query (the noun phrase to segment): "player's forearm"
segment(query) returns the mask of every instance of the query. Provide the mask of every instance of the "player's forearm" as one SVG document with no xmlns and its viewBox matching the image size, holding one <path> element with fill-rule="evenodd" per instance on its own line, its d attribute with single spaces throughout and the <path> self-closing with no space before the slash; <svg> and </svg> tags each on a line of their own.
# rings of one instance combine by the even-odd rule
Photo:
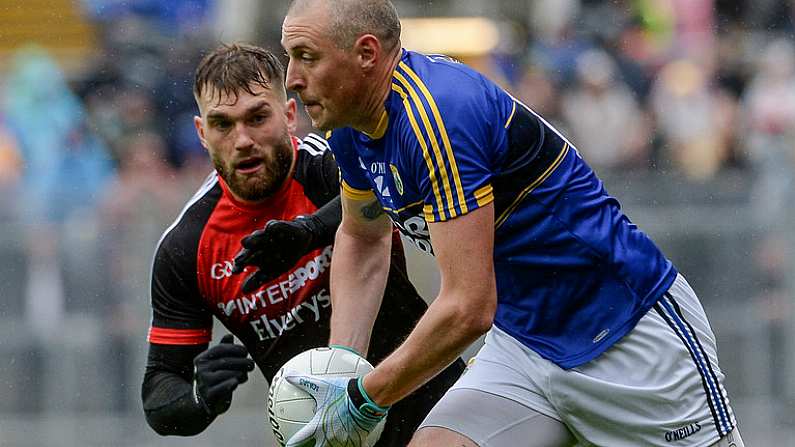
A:
<svg viewBox="0 0 795 447">
<path fill-rule="evenodd" d="M 177 374 L 168 372 L 149 369 L 145 376 L 142 388 L 142 394 L 143 406 L 147 422 L 154 431 L 161 435 L 191 436 L 202 432 L 216 417 L 208 415 L 204 409 L 193 400 L 192 384 Z"/>
<path fill-rule="evenodd" d="M 461 355 L 461 353 L 490 328 L 493 320 L 493 311 L 480 312 L 484 309 L 472 309 L 460 304 L 460 297 L 453 293 L 446 297 L 444 290 L 431 305 L 407 339 L 396 351 L 379 364 L 377 368 L 365 377 L 364 386 L 371 398 L 380 405 L 391 405 L 420 387 L 435 376 Z M 483 296 L 485 304 L 492 301 Z"/>
<path fill-rule="evenodd" d="M 374 321 L 381 304 L 389 270 L 390 261 L 391 233 L 386 231 L 383 237 L 375 239 L 363 239 L 347 233 L 342 228 L 337 234 L 331 270 L 331 296 L 332 306 L 330 344 L 348 345 L 366 357 Z"/>
</svg>

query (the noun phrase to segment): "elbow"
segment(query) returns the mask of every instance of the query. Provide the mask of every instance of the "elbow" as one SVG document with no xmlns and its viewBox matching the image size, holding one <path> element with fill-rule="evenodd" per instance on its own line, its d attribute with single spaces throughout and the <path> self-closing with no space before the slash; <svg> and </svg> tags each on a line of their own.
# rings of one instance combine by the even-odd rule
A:
<svg viewBox="0 0 795 447">
<path fill-rule="evenodd" d="M 471 303 L 459 306 L 456 310 L 454 318 L 455 324 L 462 332 L 463 337 L 473 341 L 484 334 L 492 328 L 496 310 L 496 302 L 497 304 L 496 290 L 483 294 L 481 293 L 477 295 L 477 299 L 465 300 L 461 300 L 465 303 Z"/>
<path fill-rule="evenodd" d="M 197 435 L 203 431 L 203 427 L 182 425 L 177 423 L 171 423 L 162 420 L 162 417 L 158 417 L 157 411 L 145 411 L 145 418 L 147 423 L 154 432 L 161 436 L 176 436 L 187 437 Z"/>
<path fill-rule="evenodd" d="M 176 427 L 170 427 L 169 424 L 165 424 L 154 414 L 152 414 L 157 412 L 145 410 L 145 419 L 150 428 L 156 433 L 161 436 L 167 436 L 176 434 L 175 432 Z"/>
<path fill-rule="evenodd" d="M 487 332 L 492 328 L 496 310 L 496 306 L 492 311 L 487 309 L 479 313 L 476 318 L 473 318 L 469 323 L 472 333 L 475 338 L 479 337 Z"/>
</svg>

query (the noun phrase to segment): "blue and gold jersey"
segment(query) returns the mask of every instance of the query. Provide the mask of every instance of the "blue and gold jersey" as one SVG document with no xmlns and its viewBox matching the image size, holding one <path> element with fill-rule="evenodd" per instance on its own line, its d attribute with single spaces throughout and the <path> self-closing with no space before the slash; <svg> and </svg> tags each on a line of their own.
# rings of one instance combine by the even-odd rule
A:
<svg viewBox="0 0 795 447">
<path fill-rule="evenodd" d="M 499 303 L 494 324 L 544 357 L 567 369 L 590 361 L 626 334 L 673 282 L 677 272 L 649 238 L 632 224 L 573 146 L 538 115 L 474 70 L 443 56 L 428 56 L 404 50 L 392 80 L 392 91 L 385 103 L 386 109 L 376 133 L 370 136 L 348 128 L 334 130 L 329 141 L 341 170 L 344 194 L 358 199 L 375 195 L 400 230 L 424 252 L 433 253 L 427 223 L 446 221 L 493 202 L 495 210 L 495 242 L 494 259 Z"/>
</svg>

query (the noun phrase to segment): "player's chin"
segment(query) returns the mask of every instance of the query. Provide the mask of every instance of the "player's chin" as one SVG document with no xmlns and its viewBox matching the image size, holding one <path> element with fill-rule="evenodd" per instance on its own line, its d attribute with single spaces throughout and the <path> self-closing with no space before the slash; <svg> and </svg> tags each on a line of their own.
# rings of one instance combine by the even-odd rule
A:
<svg viewBox="0 0 795 447">
<path fill-rule="evenodd" d="M 238 175 L 235 176 L 232 188 L 236 195 L 248 201 L 258 201 L 269 197 L 275 192 L 276 186 L 274 181 L 267 175 L 262 174 L 258 175 Z"/>
<path fill-rule="evenodd" d="M 315 116 L 310 115 L 311 122 L 314 128 L 324 132 L 326 131 L 330 131 L 341 126 L 336 125 L 335 121 L 332 116 L 331 117 L 325 109 L 324 110 L 314 115 Z"/>
</svg>

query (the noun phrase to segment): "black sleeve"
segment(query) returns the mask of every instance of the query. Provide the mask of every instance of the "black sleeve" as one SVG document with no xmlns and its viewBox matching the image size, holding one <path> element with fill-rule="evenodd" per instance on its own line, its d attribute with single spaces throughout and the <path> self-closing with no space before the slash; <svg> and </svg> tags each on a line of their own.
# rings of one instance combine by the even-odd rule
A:
<svg viewBox="0 0 795 447">
<path fill-rule="evenodd" d="M 195 276 L 195 253 L 186 253 L 179 241 L 181 229 L 177 227 L 164 237 L 156 252 L 153 265 L 151 292 L 153 314 L 148 357 L 142 388 L 142 403 L 147 422 L 154 431 L 161 435 L 173 435 L 188 436 L 201 433 L 215 418 L 207 414 L 203 407 L 195 402 L 192 395 L 193 367 L 193 358 L 209 345 L 198 340 L 196 344 L 185 345 L 171 344 L 167 337 L 175 331 L 207 330 L 208 338 L 212 322 L 209 312 L 195 302 L 198 292 Z M 194 302 L 188 302 L 188 297 L 194 297 Z"/>
<path fill-rule="evenodd" d="M 213 189 L 187 208 L 175 224 L 165 234 L 159 243 L 154 256 L 151 285 L 152 318 L 149 336 L 149 351 L 141 393 L 144 412 L 147 422 L 158 434 L 187 436 L 201 433 L 215 418 L 207 414 L 203 407 L 193 401 L 193 358 L 207 348 L 211 336 L 212 316 L 200 299 L 196 275 L 198 242 L 201 232 L 219 193 Z"/>
<path fill-rule="evenodd" d="M 164 236 L 156 251 L 153 264 L 151 286 L 152 328 L 177 329 L 212 329 L 212 315 L 198 299 L 199 295 L 196 264 L 198 245 L 198 236 L 192 241 L 192 236 L 184 233 L 193 232 L 183 228 L 183 222 Z"/>
<path fill-rule="evenodd" d="M 306 195 L 317 207 L 321 207 L 339 195 L 340 186 L 339 177 L 339 171 L 335 160 L 326 140 L 314 134 L 309 134 L 299 143 L 295 178 L 304 188 Z"/>
<path fill-rule="evenodd" d="M 146 369 L 142 387 L 143 408 L 147 422 L 154 431 L 161 435 L 191 436 L 202 432 L 216 417 L 207 413 L 204 408 L 194 401 L 192 388 L 193 366 L 193 358 L 207 348 L 207 344 L 201 345 L 166 345 L 150 344 Z"/>
<path fill-rule="evenodd" d="M 314 213 L 307 217 L 312 233 L 312 242 L 309 248 L 312 249 L 320 248 L 333 243 L 335 238 L 336 232 L 341 222 L 342 214 L 340 197 L 338 196 L 333 199 L 324 205 Z"/>
</svg>

